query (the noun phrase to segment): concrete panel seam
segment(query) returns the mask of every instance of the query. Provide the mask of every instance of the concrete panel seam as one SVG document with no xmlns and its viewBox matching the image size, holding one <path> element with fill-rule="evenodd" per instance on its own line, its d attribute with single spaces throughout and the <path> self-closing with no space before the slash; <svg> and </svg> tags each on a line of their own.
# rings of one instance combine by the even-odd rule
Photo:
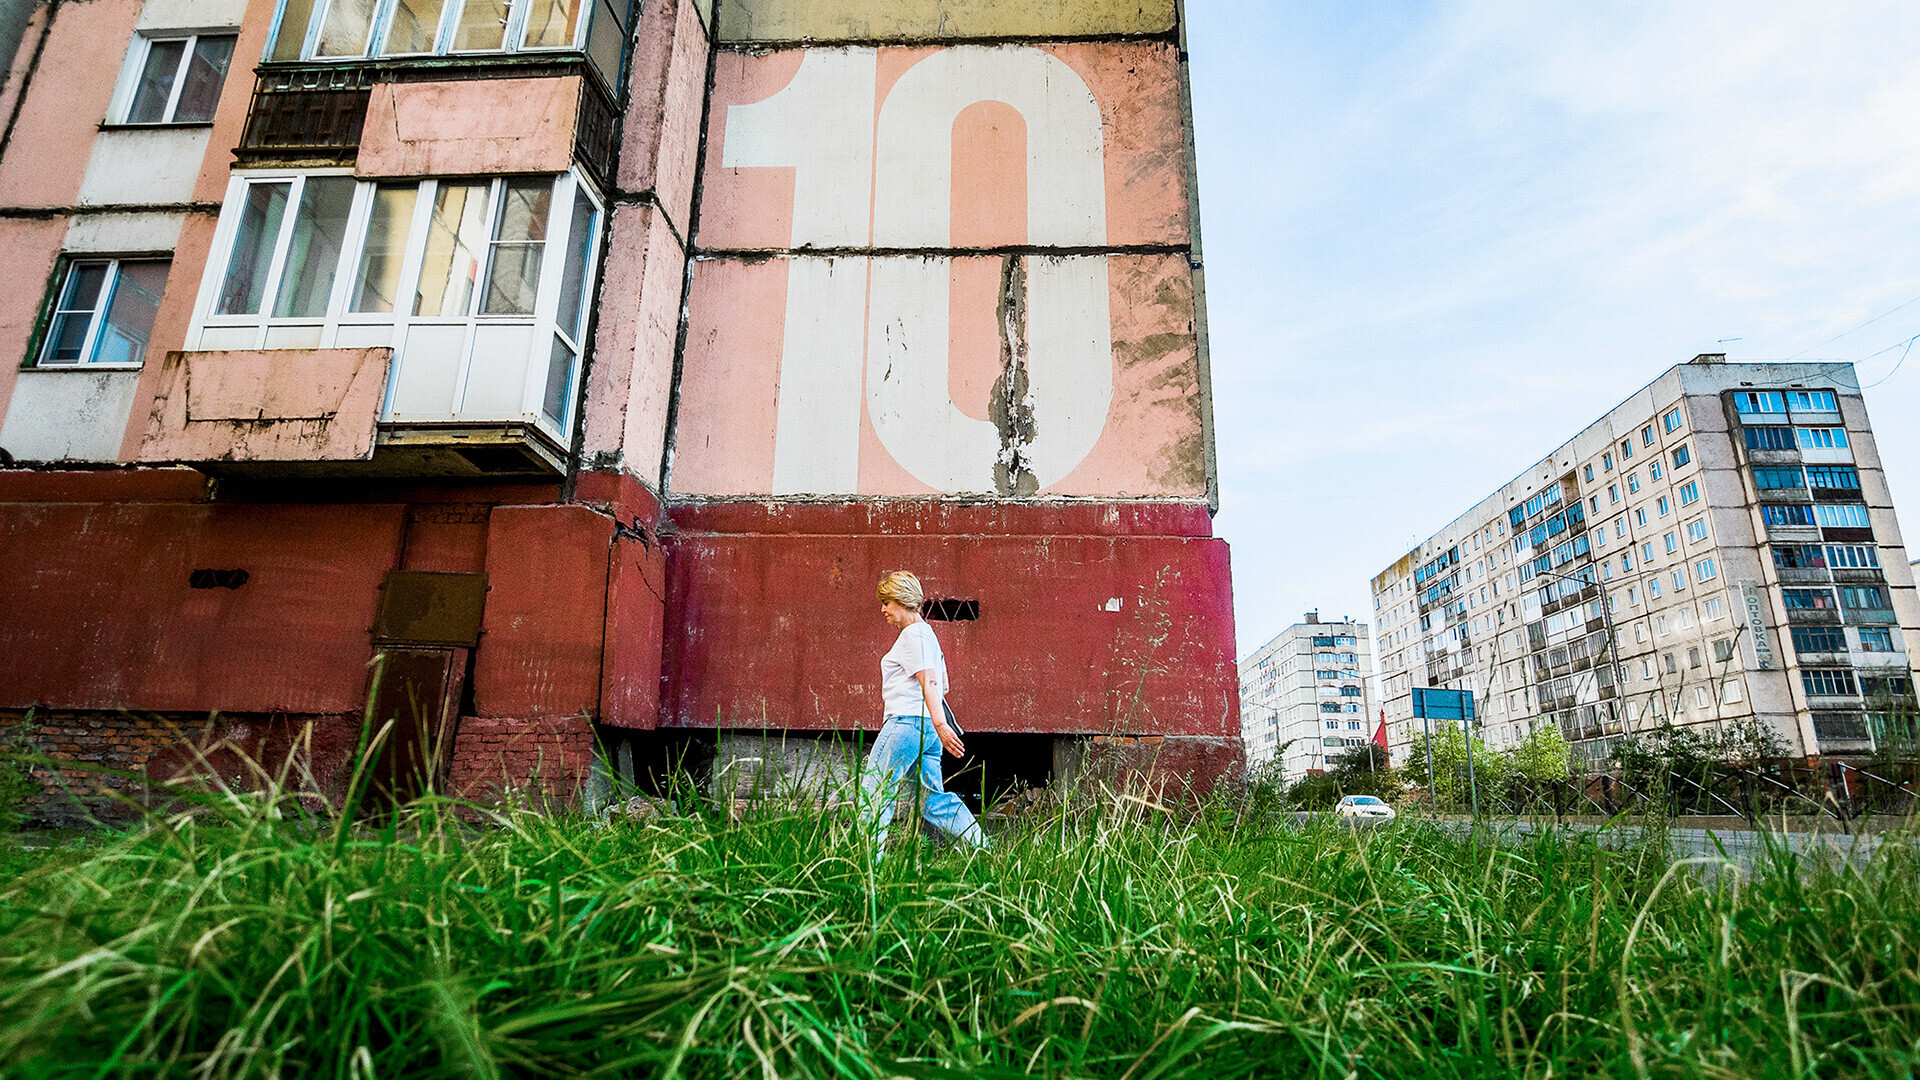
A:
<svg viewBox="0 0 1920 1080">
<path fill-rule="evenodd" d="M 713 51 L 755 54 L 801 48 L 912 48 L 949 47 L 959 45 L 992 47 L 1061 44 L 1180 43 L 1177 29 L 1156 32 L 1076 35 L 927 36 L 921 35 L 886 38 L 841 37 L 718 41 L 713 44 Z"/>
<path fill-rule="evenodd" d="M 44 220 L 57 218 L 137 212 L 144 213 L 194 213 L 217 217 L 222 205 L 216 202 L 176 202 L 172 203 L 134 203 L 49 206 L 45 207 L 0 206 L 0 219 Z"/>
</svg>

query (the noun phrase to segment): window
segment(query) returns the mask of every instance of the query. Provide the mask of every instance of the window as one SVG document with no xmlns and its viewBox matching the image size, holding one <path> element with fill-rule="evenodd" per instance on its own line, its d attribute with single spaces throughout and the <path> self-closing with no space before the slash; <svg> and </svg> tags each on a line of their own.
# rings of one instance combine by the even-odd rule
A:
<svg viewBox="0 0 1920 1080">
<path fill-rule="evenodd" d="M 1773 547 L 1773 560 L 1776 566 L 1783 569 L 1822 568 L 1826 565 L 1820 546 L 1792 545 L 1778 545 Z"/>
<path fill-rule="evenodd" d="M 622 56 L 629 5 L 621 0 L 400 0 L 388 5 L 376 0 L 287 0 L 270 60 L 279 61 L 352 59 L 371 56 L 398 56 L 509 51 L 584 50 L 611 86 L 616 81 Z"/>
<path fill-rule="evenodd" d="M 1353 697 L 1358 697 L 1362 695 L 1362 689 L 1357 686 L 1348 686 L 1346 687 L 1341 687 L 1339 691 L 1340 696 Z"/>
<path fill-rule="evenodd" d="M 1644 426 L 1641 433 L 1642 446 L 1650 446 L 1653 444 L 1655 437 L 1653 425 Z"/>
<path fill-rule="evenodd" d="M 1610 503 L 1618 503 L 1621 497 L 1619 492 L 1619 488 L 1617 484 L 1610 484 L 1607 490 Z"/>
<path fill-rule="evenodd" d="M 1740 680 L 1729 678 L 1722 683 L 1721 690 L 1721 703 L 1726 704 L 1734 704 L 1743 700 L 1743 692 Z"/>
<path fill-rule="evenodd" d="M 1342 712 L 1347 713 L 1357 713 L 1361 711 L 1361 706 L 1357 703 L 1346 703 L 1342 705 Z"/>
<path fill-rule="evenodd" d="M 1869 545 L 1827 545 L 1824 550 L 1825 560 L 1828 567 L 1846 569 L 1877 569 L 1880 565 L 1877 554 L 1877 548 Z"/>
<path fill-rule="evenodd" d="M 1649 540 L 1648 542 L 1643 542 L 1641 550 L 1642 558 L 1643 563 L 1648 563 L 1654 560 L 1653 545 Z"/>
<path fill-rule="evenodd" d="M 1590 483 L 1594 481 L 1595 475 L 1595 471 L 1592 465 L 1589 464 L 1584 467 L 1583 474 L 1584 481 Z"/>
<path fill-rule="evenodd" d="M 1614 467 L 1614 455 L 1610 452 L 1606 452 L 1603 456 L 1602 462 L 1604 471 L 1612 471 Z"/>
<path fill-rule="evenodd" d="M 1648 468 L 1650 480 L 1657 480 L 1661 478 L 1663 474 L 1662 465 L 1660 461 L 1656 460 L 1649 464 Z"/>
<path fill-rule="evenodd" d="M 1628 591 L 1628 599 L 1629 605 L 1637 607 L 1641 604 L 1637 587 L 1629 586 Z"/>
<path fill-rule="evenodd" d="M 1805 486 L 1805 479 L 1802 469 L 1798 467 L 1756 467 L 1752 470 L 1756 488 L 1764 490 L 1797 489 Z"/>
<path fill-rule="evenodd" d="M 1599 513 L 1599 508 L 1598 495 L 1590 497 L 1589 501 L 1590 511 L 1596 517 Z"/>
<path fill-rule="evenodd" d="M 1876 584 L 1862 586 L 1841 586 L 1839 590 L 1844 607 L 1855 610 L 1887 610 L 1891 607 L 1884 589 Z"/>
<path fill-rule="evenodd" d="M 1683 445 L 1672 450 L 1672 460 L 1675 468 L 1680 468 L 1690 463 L 1691 456 L 1689 447 Z"/>
<path fill-rule="evenodd" d="M 1704 618 L 1708 621 L 1714 621 L 1724 617 L 1726 613 L 1724 601 L 1720 598 L 1716 597 L 1707 600 L 1704 605 Z"/>
<path fill-rule="evenodd" d="M 170 265 L 167 260 L 79 260 L 69 263 L 54 300 L 44 341 L 39 351 L 37 366 L 47 367 L 82 364 L 140 365 L 143 361 Z"/>
<path fill-rule="evenodd" d="M 1785 404 L 1782 394 L 1775 392 L 1737 392 L 1733 395 L 1737 412 L 1744 415 L 1761 414 L 1776 414 L 1785 412 Z"/>
<path fill-rule="evenodd" d="M 1628 476 L 1627 481 L 1627 489 L 1629 493 L 1637 493 L 1640 489 L 1640 482 L 1637 472 Z"/>
<path fill-rule="evenodd" d="M 1812 507 L 1804 505 L 1768 505 L 1761 507 L 1763 520 L 1767 526 L 1797 527 L 1811 527 L 1814 523 Z"/>
<path fill-rule="evenodd" d="M 211 123 L 235 46 L 235 34 L 218 34 L 163 38 L 137 38 L 130 60 L 127 84 L 109 114 L 115 123 L 143 125 Z"/>
<path fill-rule="evenodd" d="M 1664 431 L 1670 433 L 1679 429 L 1683 423 L 1681 409 L 1675 408 L 1664 415 L 1662 421 Z"/>
<path fill-rule="evenodd" d="M 1339 703 L 1335 702 L 1321 702 L 1319 708 L 1322 713 L 1338 713 L 1340 709 Z M 1325 722 L 1329 728 L 1337 728 L 1338 721 L 1330 720 Z"/>
<path fill-rule="evenodd" d="M 1636 526 L 1643 527 L 1647 526 L 1647 516 L 1645 508 L 1641 507 L 1634 510 L 1634 517 Z"/>
<path fill-rule="evenodd" d="M 1870 528 L 1871 524 L 1866 506 L 1859 504 L 1822 504 L 1814 504 L 1813 510 L 1816 519 L 1823 528 Z"/>
<path fill-rule="evenodd" d="M 1687 506 L 1699 500 L 1698 481 L 1690 481 L 1679 489 L 1679 495 L 1680 505 Z"/>
<path fill-rule="evenodd" d="M 1660 516 L 1667 516 L 1671 510 L 1669 499 L 1665 496 L 1660 496 L 1657 501 L 1657 511 Z"/>
<path fill-rule="evenodd" d="M 1847 696 L 1856 695 L 1858 691 L 1853 672 L 1847 669 L 1803 669 L 1802 674 L 1803 685 L 1808 696 Z"/>
<path fill-rule="evenodd" d="M 1621 456 L 1623 460 L 1632 459 L 1634 452 L 1631 440 L 1623 440 L 1620 445 Z"/>
<path fill-rule="evenodd" d="M 570 428 L 599 227 L 600 209 L 584 183 L 572 175 L 369 183 L 336 174 L 234 178 L 220 226 L 225 243 L 187 343 L 200 349 L 313 348 L 395 345 L 389 415 L 411 419 L 502 419 L 537 416 L 562 435 Z"/>
<path fill-rule="evenodd" d="M 1655 627 L 1654 631 L 1657 636 L 1665 636 L 1668 632 L 1668 621 L 1666 615 L 1660 615 L 1655 617 Z"/>
<path fill-rule="evenodd" d="M 1670 554 L 1675 552 L 1678 547 L 1677 535 L 1673 532 L 1669 532 L 1664 535 L 1663 539 L 1665 551 Z"/>
<path fill-rule="evenodd" d="M 1642 659 L 1641 664 L 1641 679 L 1645 681 L 1653 679 L 1654 675 L 1652 667 L 1651 661 L 1646 659 Z"/>
<path fill-rule="evenodd" d="M 1807 654 L 1842 653 L 1848 650 L 1844 629 L 1837 626 L 1815 626 L 1811 627 L 1792 627 L 1790 637 L 1796 654 Z"/>
<path fill-rule="evenodd" d="M 1619 518 L 1614 522 L 1616 538 L 1624 538 L 1626 531 L 1626 523 L 1624 518 Z"/>
<path fill-rule="evenodd" d="M 1860 486 L 1858 474 L 1854 467 L 1842 466 L 1817 465 L 1806 468 L 1809 486 L 1818 489 L 1857 490 Z"/>
<path fill-rule="evenodd" d="M 1602 580 L 1610 580 L 1613 578 L 1613 569 L 1611 560 L 1602 563 Z"/>
<path fill-rule="evenodd" d="M 1783 603 L 1786 608 L 1793 610 L 1835 610 L 1837 606 L 1834 595 L 1830 589 L 1787 588 L 1782 590 Z"/>
<path fill-rule="evenodd" d="M 1632 557 L 1630 552 L 1623 552 L 1621 556 L 1621 564 L 1623 572 L 1629 572 L 1633 570 L 1633 566 Z"/>
<path fill-rule="evenodd" d="M 1695 572 L 1696 580 L 1703 583 L 1713 579 L 1717 576 L 1717 569 L 1714 558 L 1705 558 L 1695 564 Z"/>
<path fill-rule="evenodd" d="M 1888 653 L 1896 651 L 1891 629 L 1884 627 L 1861 627 L 1859 633 L 1862 651 Z"/>
<path fill-rule="evenodd" d="M 1756 426 L 1744 428 L 1744 439 L 1746 447 L 1749 451 L 1781 451 L 1794 449 L 1796 445 L 1791 428 L 1764 426 Z"/>
<path fill-rule="evenodd" d="M 1803 449 L 1845 448 L 1848 444 L 1845 429 L 1839 428 L 1820 427 L 1816 428 L 1796 428 L 1799 445 Z"/>
<path fill-rule="evenodd" d="M 1361 723 L 1358 721 L 1346 721 L 1346 729 L 1350 731 L 1356 731 L 1361 730 Z"/>
<path fill-rule="evenodd" d="M 1687 524 L 1686 529 L 1688 540 L 1696 543 L 1708 541 L 1708 527 L 1703 519 L 1697 519 Z"/>
<path fill-rule="evenodd" d="M 1664 669 L 1667 674 L 1676 674 L 1678 670 L 1676 659 L 1674 654 L 1668 653 L 1662 657 Z"/>
<path fill-rule="evenodd" d="M 1660 582 L 1657 576 L 1648 579 L 1646 583 L 1647 589 L 1647 593 L 1649 600 L 1659 599 L 1662 594 Z"/>
<path fill-rule="evenodd" d="M 1796 411 L 1814 411 L 1831 412 L 1838 411 L 1835 396 L 1831 391 L 1803 391 L 1789 391 L 1786 395 L 1788 407 Z"/>
<path fill-rule="evenodd" d="M 1713 640 L 1712 645 L 1715 662 L 1724 664 L 1731 661 L 1735 651 L 1734 641 L 1730 637 Z"/>
</svg>

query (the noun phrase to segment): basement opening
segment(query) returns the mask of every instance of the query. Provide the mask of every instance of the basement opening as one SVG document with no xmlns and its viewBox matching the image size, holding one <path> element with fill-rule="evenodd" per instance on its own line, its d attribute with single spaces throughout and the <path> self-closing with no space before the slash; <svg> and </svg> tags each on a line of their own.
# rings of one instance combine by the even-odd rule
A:
<svg viewBox="0 0 1920 1080">
<path fill-rule="evenodd" d="M 930 621 L 973 621 L 979 618 L 980 605 L 978 600 L 971 599 L 939 598 L 924 601 L 921 608 L 922 617 Z"/>
</svg>

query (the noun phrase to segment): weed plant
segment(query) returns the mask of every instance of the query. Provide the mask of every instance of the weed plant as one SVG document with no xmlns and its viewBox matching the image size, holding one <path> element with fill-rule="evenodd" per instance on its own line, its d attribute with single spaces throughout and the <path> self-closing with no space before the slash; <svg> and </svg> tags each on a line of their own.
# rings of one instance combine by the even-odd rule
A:
<svg viewBox="0 0 1920 1080">
<path fill-rule="evenodd" d="M 1744 873 L 1559 833 L 1501 840 L 1414 823 L 1373 830 L 1292 826 L 1223 802 L 1177 816 L 1122 800 L 1119 810 L 1065 809 L 998 836 L 989 854 L 929 847 L 912 835 L 880 861 L 842 817 L 799 809 L 731 823 L 693 803 L 644 823 L 500 811 L 476 827 L 434 799 L 357 828 L 303 815 L 295 799 L 227 795 L 15 878 L 0 895 L 0 1066 L 14 1076 L 388 1077 L 509 1076 L 810 1077 L 1085 1076 L 1137 1080 L 1174 1076 L 1909 1076 L 1920 1061 L 1920 909 L 1911 849 L 1889 842 L 1865 867 L 1807 866 L 1779 853 Z"/>
</svg>

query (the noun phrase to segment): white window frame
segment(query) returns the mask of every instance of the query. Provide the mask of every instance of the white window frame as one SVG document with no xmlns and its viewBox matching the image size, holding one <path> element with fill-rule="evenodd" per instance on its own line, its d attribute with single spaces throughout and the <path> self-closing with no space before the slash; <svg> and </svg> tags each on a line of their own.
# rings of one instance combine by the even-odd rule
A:
<svg viewBox="0 0 1920 1080">
<path fill-rule="evenodd" d="M 67 257 L 54 284 L 30 367 L 35 370 L 60 371 L 137 371 L 144 367 L 144 360 L 128 363 L 97 362 L 89 359 L 97 350 L 120 280 L 122 264 L 132 262 L 159 262 L 168 264 L 170 277 L 172 256 L 167 254 L 117 256 L 73 253 Z M 59 305 L 76 270 L 82 265 L 107 263 L 107 274 L 96 297 L 87 332 L 80 350 L 82 359 L 70 362 L 47 362 L 47 354 L 53 343 L 53 336 L 59 315 L 64 311 Z"/>
<path fill-rule="evenodd" d="M 350 62 L 368 59 L 428 56 L 478 56 L 520 52 L 541 53 L 580 52 L 587 48 L 589 26 L 596 12 L 594 0 L 579 0 L 582 9 L 572 44 L 560 46 L 529 46 L 524 43 L 527 19 L 533 0 L 510 0 L 510 8 L 501 48 L 454 52 L 453 44 L 467 0 L 445 0 L 436 32 L 432 51 L 428 53 L 389 53 L 386 48 L 397 0 L 379 0 L 370 19 L 366 48 L 360 54 L 320 56 L 314 52 L 330 9 L 338 0 L 316 0 L 303 37 L 299 55 L 302 62 Z M 276 5 L 273 30 L 265 42 L 269 61 L 285 17 L 286 1 L 282 0 Z"/>
<path fill-rule="evenodd" d="M 233 74 L 233 60 L 238 54 L 238 27 L 192 30 L 170 30 L 136 34 L 127 56 L 107 114 L 109 124 L 141 128 L 210 126 L 213 121 L 178 121 L 174 118 L 199 39 L 205 37 L 231 37 L 235 39 L 235 50 L 229 57 L 227 70 L 222 77 L 222 93 L 225 79 Z M 135 122 L 128 119 L 150 53 L 155 43 L 183 41 L 183 51 L 161 120 L 149 122 Z"/>
<path fill-rule="evenodd" d="M 569 249 L 574 198 L 584 198 L 594 207 L 594 235 L 582 276 L 583 298 L 591 298 L 597 282 L 598 254 L 606 233 L 606 203 L 577 170 L 553 176 L 554 194 L 550 202 L 535 307 L 530 314 L 491 315 L 481 312 L 496 246 L 492 240 L 508 182 L 522 177 L 454 178 L 458 182 L 489 182 L 486 216 L 488 242 L 463 316 L 414 315 L 412 309 L 439 178 L 409 181 L 418 186 L 392 312 L 351 312 L 346 309 L 359 272 L 378 180 L 358 178 L 324 317 L 274 317 L 272 312 L 286 267 L 288 247 L 307 179 L 353 175 L 350 169 L 267 169 L 235 174 L 230 181 L 186 338 L 188 349 L 205 349 L 208 332 L 254 330 L 251 344 L 218 346 L 261 350 L 360 347 L 340 342 L 340 332 L 389 327 L 394 360 L 381 410 L 381 422 L 454 424 L 465 423 L 534 422 L 565 446 L 578 419 L 579 369 L 592 312 L 590 304 L 574 352 L 566 423 L 557 425 L 545 416 L 543 407 L 561 282 Z M 286 204 L 262 288 L 261 311 L 248 315 L 217 315 L 214 309 L 228 269 L 249 189 L 254 185 L 290 183 Z M 465 326 L 466 330 L 451 396 L 456 408 L 447 415 L 395 414 L 392 401 L 405 361 L 407 335 L 415 326 Z M 532 328 L 520 412 L 464 415 L 460 409 L 473 367 L 476 330 L 489 326 L 526 326 Z M 268 345 L 275 330 L 314 329 L 314 343 Z"/>
</svg>

